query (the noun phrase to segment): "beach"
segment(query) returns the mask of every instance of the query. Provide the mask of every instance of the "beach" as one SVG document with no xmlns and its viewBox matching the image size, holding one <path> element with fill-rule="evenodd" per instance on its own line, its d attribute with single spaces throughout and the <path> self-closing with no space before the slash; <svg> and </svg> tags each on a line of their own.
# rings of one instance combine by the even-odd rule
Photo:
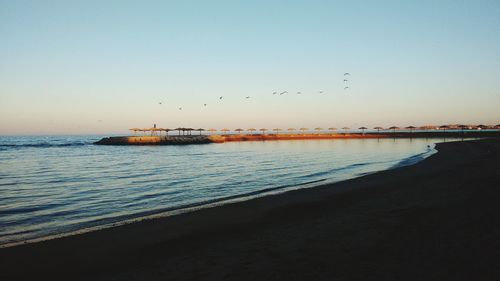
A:
<svg viewBox="0 0 500 281">
<path fill-rule="evenodd" d="M 402 167 L 332 184 L 291 191 L 285 193 L 163 218 L 154 219 L 88 233 L 36 243 L 0 249 L 1 279 L 6 280 L 500 280 L 500 270 L 497 263 L 500 258 L 500 206 L 497 201 L 500 196 L 500 142 L 496 139 L 437 144 L 438 153 L 412 166 Z"/>
</svg>

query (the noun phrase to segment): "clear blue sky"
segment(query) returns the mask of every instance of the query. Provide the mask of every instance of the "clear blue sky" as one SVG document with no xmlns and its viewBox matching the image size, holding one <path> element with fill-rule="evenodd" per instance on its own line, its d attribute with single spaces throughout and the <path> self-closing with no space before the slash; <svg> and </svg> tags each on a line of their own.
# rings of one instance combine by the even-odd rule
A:
<svg viewBox="0 0 500 281">
<path fill-rule="evenodd" d="M 293 127 L 391 126 L 461 123 L 500 124 L 500 1 L 326 1 L 0 1 L 0 134 L 56 134 L 121 133 L 132 127 L 147 127 L 155 123 L 163 127 L 189 126 L 206 128 Z M 344 90 L 344 72 L 350 72 L 349 90 Z M 280 96 L 271 93 L 285 90 L 291 93 Z"/>
</svg>

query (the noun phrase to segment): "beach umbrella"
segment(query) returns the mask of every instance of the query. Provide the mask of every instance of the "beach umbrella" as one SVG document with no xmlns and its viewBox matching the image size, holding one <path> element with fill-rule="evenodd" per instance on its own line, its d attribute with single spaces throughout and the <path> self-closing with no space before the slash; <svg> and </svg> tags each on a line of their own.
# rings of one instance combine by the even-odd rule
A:
<svg viewBox="0 0 500 281">
<path fill-rule="evenodd" d="M 331 127 L 327 129 L 332 132 L 331 133 L 333 136 L 333 132 L 338 129 L 334 127 Z"/>
<path fill-rule="evenodd" d="M 184 130 L 188 132 L 188 135 L 191 135 L 191 132 L 195 130 L 196 129 L 190 128 L 184 128 Z"/>
<path fill-rule="evenodd" d="M 362 130 L 362 134 L 364 135 L 364 132 L 367 128 L 363 126 L 357 129 Z"/>
<path fill-rule="evenodd" d="M 269 129 L 263 128 L 262 128 L 258 130 L 262 132 L 262 134 L 266 134 L 264 133 Z"/>
<path fill-rule="evenodd" d="M 276 134 L 279 134 L 277 133 L 283 129 L 278 128 L 275 128 L 272 130 L 276 132 Z"/>
<path fill-rule="evenodd" d="M 321 131 L 324 129 L 320 127 L 317 127 L 313 129 L 316 131 L 318 131 L 318 135 L 320 132 Z"/>
<path fill-rule="evenodd" d="M 307 132 L 308 128 L 301 128 L 298 130 L 302 131 L 302 134 L 304 134 L 306 130 Z"/>
<path fill-rule="evenodd" d="M 230 130 L 226 128 L 224 128 L 220 130 L 221 132 L 225 133 L 230 132 Z"/>
<path fill-rule="evenodd" d="M 203 130 L 204 132 L 205 130 L 206 129 L 199 128 L 195 130 L 198 131 L 199 131 L 199 135 L 201 135 Z"/>
<path fill-rule="evenodd" d="M 481 130 L 483 129 L 487 129 L 489 127 L 485 125 L 480 124 L 482 125 L 478 125 L 477 128 Z"/>
<path fill-rule="evenodd" d="M 373 128 L 378 131 L 376 132 L 379 133 L 381 129 L 382 131 L 383 128 L 379 126 Z"/>
<path fill-rule="evenodd" d="M 294 128 L 288 128 L 287 131 L 292 132 L 297 130 Z"/>
<path fill-rule="evenodd" d="M 439 126 L 439 129 L 443 129 L 444 132 L 446 132 L 446 130 L 450 128 L 449 127 L 448 125 L 443 125 Z"/>
<path fill-rule="evenodd" d="M 410 130 L 410 133 L 412 133 L 414 129 L 415 129 L 417 128 L 413 126 L 409 126 L 405 128 Z"/>
<path fill-rule="evenodd" d="M 135 136 L 137 131 L 141 131 L 141 129 L 137 128 L 130 128 L 132 129 L 128 129 L 134 132 L 134 134 Z"/>
<path fill-rule="evenodd" d="M 208 131 L 213 134 L 213 133 L 217 131 L 216 129 L 212 128 L 211 128 L 206 131 Z"/>
<path fill-rule="evenodd" d="M 395 133 L 395 130 L 400 129 L 399 127 L 395 126 L 391 126 L 391 127 L 387 129 L 389 130 L 393 130 L 393 133 Z"/>
<path fill-rule="evenodd" d="M 463 125 L 458 125 L 458 128 L 460 128 L 463 134 L 464 132 L 464 131 L 467 127 L 468 126 L 461 124 Z"/>
<path fill-rule="evenodd" d="M 179 132 L 178 136 L 179 135 L 180 137 L 181 133 L 181 130 L 183 133 L 184 129 L 185 128 L 177 127 L 179 128 L 175 128 L 174 130 Z"/>
<path fill-rule="evenodd" d="M 239 133 L 241 136 L 241 132 L 245 130 L 243 129 L 239 128 L 234 130 Z"/>
<path fill-rule="evenodd" d="M 344 131 L 344 135 L 346 135 L 346 131 L 350 129 L 349 127 L 344 127 L 342 128 Z"/>
<path fill-rule="evenodd" d="M 252 133 L 250 134 L 253 134 L 254 130 L 255 131 L 257 130 L 254 128 L 250 128 L 246 130 Z"/>
</svg>

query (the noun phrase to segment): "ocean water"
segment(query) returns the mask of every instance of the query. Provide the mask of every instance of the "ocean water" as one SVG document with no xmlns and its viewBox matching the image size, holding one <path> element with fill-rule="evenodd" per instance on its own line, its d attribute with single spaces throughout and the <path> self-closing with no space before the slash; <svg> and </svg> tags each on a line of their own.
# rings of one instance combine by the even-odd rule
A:
<svg viewBox="0 0 500 281">
<path fill-rule="evenodd" d="M 310 140 L 247 142 L 178 146 L 103 146 L 93 145 L 103 136 L 45 136 L 41 137 L 0 137 L 0 244 L 14 242 L 83 229 L 166 211 L 207 204 L 232 198 L 244 198 L 249 196 L 264 195 L 268 192 L 278 192 L 342 180 L 402 165 L 412 164 L 432 154 L 434 143 L 443 139 L 361 139 L 339 140 Z"/>
</svg>

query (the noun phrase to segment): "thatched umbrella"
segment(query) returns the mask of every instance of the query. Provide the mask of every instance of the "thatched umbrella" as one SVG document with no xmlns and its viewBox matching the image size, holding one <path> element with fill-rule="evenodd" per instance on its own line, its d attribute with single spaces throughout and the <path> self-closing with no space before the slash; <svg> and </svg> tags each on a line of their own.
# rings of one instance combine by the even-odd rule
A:
<svg viewBox="0 0 500 281">
<path fill-rule="evenodd" d="M 391 127 L 387 129 L 389 130 L 393 130 L 393 133 L 395 133 L 395 130 L 400 129 L 399 127 L 395 126 L 391 126 Z"/>
<path fill-rule="evenodd" d="M 319 135 L 321 130 L 322 132 L 323 128 L 319 127 L 317 127 L 313 129 L 316 131 L 318 131 L 318 133 Z"/>
<path fill-rule="evenodd" d="M 379 133 L 381 129 L 382 131 L 383 128 L 379 126 L 373 128 L 378 131 L 376 132 Z"/>
<path fill-rule="evenodd" d="M 136 135 L 137 131 L 143 131 L 139 128 L 130 128 L 132 129 L 128 129 L 134 132 L 134 135 Z"/>
<path fill-rule="evenodd" d="M 301 128 L 298 130 L 302 131 L 302 134 L 306 133 L 304 132 L 310 129 L 307 128 Z"/>
<path fill-rule="evenodd" d="M 347 130 L 351 129 L 348 127 L 344 127 L 342 128 L 344 131 L 344 135 L 346 135 Z"/>
<path fill-rule="evenodd" d="M 363 126 L 357 129 L 362 130 L 362 134 L 364 135 L 364 132 L 367 128 Z"/>
<path fill-rule="evenodd" d="M 468 129 L 468 126 L 462 124 L 457 126 L 459 127 L 457 128 L 460 128 L 462 133 L 464 133 L 464 131 L 467 127 Z"/>
<path fill-rule="evenodd" d="M 410 130 L 410 133 L 412 133 L 415 128 L 416 130 L 416 127 L 414 126 L 409 126 L 405 128 Z"/>
<path fill-rule="evenodd" d="M 329 129 L 327 130 L 331 131 L 332 135 L 334 131 L 338 129 L 334 127 L 327 128 Z"/>
<path fill-rule="evenodd" d="M 481 130 L 483 129 L 487 129 L 489 127 L 485 125 L 480 124 L 482 125 L 478 125 L 477 128 Z"/>
<path fill-rule="evenodd" d="M 257 130 L 254 128 L 250 128 L 246 130 L 252 133 L 250 134 L 253 134 L 254 130 L 255 131 Z"/>
<path fill-rule="evenodd" d="M 206 130 L 213 134 L 213 132 L 216 132 L 217 130 L 213 128 L 209 128 L 211 129 Z"/>
<path fill-rule="evenodd" d="M 224 129 L 221 129 L 221 132 L 225 133 L 230 132 L 230 130 L 226 128 L 222 128 Z"/>
<path fill-rule="evenodd" d="M 449 127 L 448 125 L 443 125 L 439 126 L 439 129 L 443 129 L 444 132 L 446 132 L 446 130 L 450 128 Z"/>
<path fill-rule="evenodd" d="M 278 128 L 275 128 L 272 130 L 276 132 L 276 134 L 279 134 L 277 133 L 283 129 Z"/>
<path fill-rule="evenodd" d="M 262 134 L 265 134 L 266 130 L 267 131 L 269 130 L 265 128 L 262 128 L 258 130 L 262 132 Z"/>
<path fill-rule="evenodd" d="M 288 128 L 287 131 L 292 132 L 296 131 L 296 129 L 294 128 Z"/>
<path fill-rule="evenodd" d="M 184 128 L 179 127 L 177 128 L 173 129 L 179 132 L 178 136 L 179 135 L 180 136 L 181 135 L 181 131 L 184 132 Z"/>
<path fill-rule="evenodd" d="M 238 128 L 233 131 L 235 131 L 239 133 L 241 136 L 241 132 L 245 130 L 244 129 Z"/>
<path fill-rule="evenodd" d="M 203 130 L 204 132 L 205 130 L 206 129 L 199 128 L 195 130 L 198 131 L 199 131 L 199 135 L 201 135 Z"/>
</svg>

